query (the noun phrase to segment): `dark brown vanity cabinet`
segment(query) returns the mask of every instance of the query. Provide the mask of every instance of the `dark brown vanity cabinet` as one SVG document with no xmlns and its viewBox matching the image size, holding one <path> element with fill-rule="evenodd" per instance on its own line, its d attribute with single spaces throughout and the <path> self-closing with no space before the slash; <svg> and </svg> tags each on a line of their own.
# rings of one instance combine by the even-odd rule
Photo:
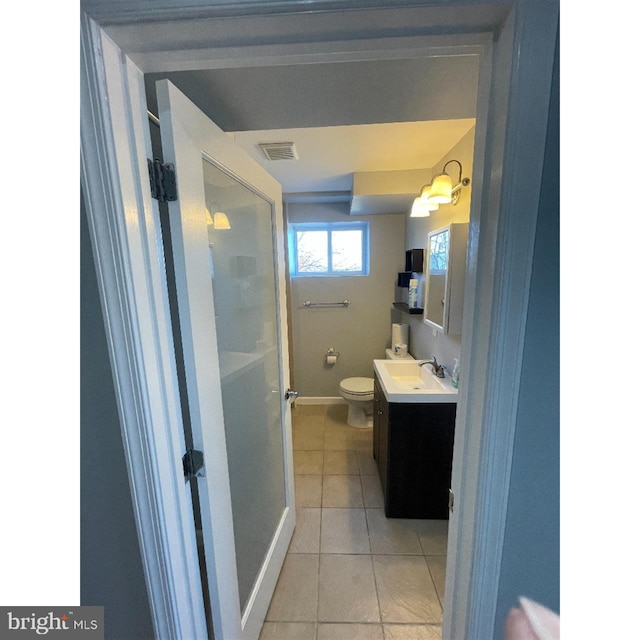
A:
<svg viewBox="0 0 640 640">
<path fill-rule="evenodd" d="M 451 475 L 456 407 L 456 403 L 388 403 L 377 376 L 374 383 L 373 455 L 377 463 L 384 496 L 384 507 L 386 517 L 437 519 L 448 519 L 448 500 Z"/>
</svg>

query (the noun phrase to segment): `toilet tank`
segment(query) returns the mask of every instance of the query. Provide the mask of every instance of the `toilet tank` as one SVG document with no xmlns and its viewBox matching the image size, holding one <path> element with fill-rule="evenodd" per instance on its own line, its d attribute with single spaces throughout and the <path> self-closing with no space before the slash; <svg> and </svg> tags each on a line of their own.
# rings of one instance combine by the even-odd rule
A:
<svg viewBox="0 0 640 640">
<path fill-rule="evenodd" d="M 386 359 L 397 360 L 414 360 L 414 358 L 409 354 L 408 354 L 404 357 L 400 357 L 395 354 L 391 348 L 387 348 L 386 351 Z"/>
</svg>

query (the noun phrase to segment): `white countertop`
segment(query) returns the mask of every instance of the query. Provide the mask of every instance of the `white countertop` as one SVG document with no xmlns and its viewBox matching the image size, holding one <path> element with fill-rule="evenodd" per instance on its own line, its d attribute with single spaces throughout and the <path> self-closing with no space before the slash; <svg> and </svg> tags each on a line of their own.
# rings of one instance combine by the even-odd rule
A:
<svg viewBox="0 0 640 640">
<path fill-rule="evenodd" d="M 445 378 L 441 379 L 434 376 L 431 365 L 418 366 L 419 360 L 373 360 L 374 368 L 387 401 L 397 403 L 457 403 L 458 390 L 452 385 L 450 377 L 445 374 Z"/>
</svg>

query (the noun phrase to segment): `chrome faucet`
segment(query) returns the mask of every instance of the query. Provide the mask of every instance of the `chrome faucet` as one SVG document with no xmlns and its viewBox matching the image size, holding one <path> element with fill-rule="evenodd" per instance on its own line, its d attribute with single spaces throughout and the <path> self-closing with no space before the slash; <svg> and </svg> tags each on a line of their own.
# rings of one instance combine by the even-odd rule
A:
<svg viewBox="0 0 640 640">
<path fill-rule="evenodd" d="M 421 367 L 425 365 L 431 365 L 433 373 L 436 377 L 441 378 L 445 378 L 444 371 L 444 367 L 438 364 L 435 356 L 433 356 L 431 360 L 427 360 L 419 362 L 417 366 Z"/>
</svg>

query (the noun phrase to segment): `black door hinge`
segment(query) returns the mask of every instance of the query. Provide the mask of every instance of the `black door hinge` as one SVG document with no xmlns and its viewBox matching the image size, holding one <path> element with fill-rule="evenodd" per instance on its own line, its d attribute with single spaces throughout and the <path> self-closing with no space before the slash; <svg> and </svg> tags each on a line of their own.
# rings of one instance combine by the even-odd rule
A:
<svg viewBox="0 0 640 640">
<path fill-rule="evenodd" d="M 174 201 L 177 200 L 176 181 L 175 169 L 173 164 L 163 164 L 157 159 L 152 160 L 147 159 L 150 183 L 152 197 L 160 202 Z"/>
<path fill-rule="evenodd" d="M 195 449 L 188 449 L 182 459 L 184 476 L 187 481 L 192 478 L 205 477 L 203 452 Z"/>
</svg>

